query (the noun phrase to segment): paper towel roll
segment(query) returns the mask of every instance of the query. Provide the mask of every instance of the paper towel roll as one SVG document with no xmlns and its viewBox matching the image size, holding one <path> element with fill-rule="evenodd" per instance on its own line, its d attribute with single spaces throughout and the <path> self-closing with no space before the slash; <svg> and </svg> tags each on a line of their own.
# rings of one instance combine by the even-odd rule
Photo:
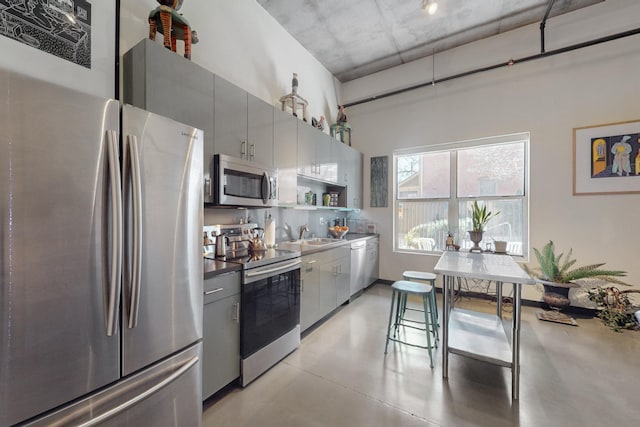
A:
<svg viewBox="0 0 640 427">
<path fill-rule="evenodd" d="M 267 219 L 265 225 L 265 244 L 270 248 L 275 246 L 275 221 L 272 219 Z"/>
</svg>

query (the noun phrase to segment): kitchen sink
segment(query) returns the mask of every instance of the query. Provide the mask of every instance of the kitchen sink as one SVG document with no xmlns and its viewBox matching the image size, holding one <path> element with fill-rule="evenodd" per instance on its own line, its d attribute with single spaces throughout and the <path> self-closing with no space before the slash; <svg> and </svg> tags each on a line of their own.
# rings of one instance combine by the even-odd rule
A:
<svg viewBox="0 0 640 427">
<path fill-rule="evenodd" d="M 304 239 L 300 240 L 294 240 L 283 242 L 278 243 L 278 247 L 282 249 L 295 249 L 304 251 L 304 247 L 310 248 L 311 247 L 319 247 L 345 241 L 341 239 L 327 238 L 317 238 Z"/>
<path fill-rule="evenodd" d="M 340 239 L 324 238 L 314 238 L 310 239 L 306 239 L 299 242 L 302 244 L 311 245 L 323 245 L 338 242 L 340 241 Z"/>
</svg>

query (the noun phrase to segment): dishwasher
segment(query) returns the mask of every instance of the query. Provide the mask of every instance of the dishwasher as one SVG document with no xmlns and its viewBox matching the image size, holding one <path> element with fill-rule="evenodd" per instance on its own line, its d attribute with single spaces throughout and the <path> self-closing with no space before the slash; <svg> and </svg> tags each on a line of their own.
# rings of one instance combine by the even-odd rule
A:
<svg viewBox="0 0 640 427">
<path fill-rule="evenodd" d="M 363 290 L 366 284 L 366 273 L 365 269 L 366 257 L 366 240 L 361 240 L 359 241 L 355 241 L 351 243 L 351 271 L 350 292 L 350 296 L 352 296 Z"/>
</svg>

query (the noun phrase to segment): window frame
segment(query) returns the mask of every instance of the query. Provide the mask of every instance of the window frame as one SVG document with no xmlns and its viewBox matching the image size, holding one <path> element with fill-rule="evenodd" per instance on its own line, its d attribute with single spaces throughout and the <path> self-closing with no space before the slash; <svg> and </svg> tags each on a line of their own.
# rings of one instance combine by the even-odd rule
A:
<svg viewBox="0 0 640 427">
<path fill-rule="evenodd" d="M 511 255 L 527 262 L 529 258 L 529 240 L 530 236 L 529 223 L 530 211 L 529 196 L 530 190 L 529 186 L 530 164 L 530 133 L 525 131 L 520 133 L 448 143 L 393 150 L 393 252 L 430 255 L 440 255 L 443 250 L 428 250 L 399 248 L 398 236 L 397 232 L 398 224 L 399 203 L 448 202 L 448 224 L 456 224 L 454 229 L 458 230 L 459 216 L 459 203 L 477 200 L 483 201 L 500 200 L 522 200 L 522 225 L 523 229 L 522 242 L 522 254 Z M 524 177 L 524 191 L 522 195 L 502 196 L 458 197 L 457 189 L 458 185 L 458 151 L 465 149 L 501 145 L 511 143 L 524 143 Z M 398 157 L 431 153 L 446 152 L 450 153 L 450 198 L 399 198 L 398 161 Z"/>
</svg>

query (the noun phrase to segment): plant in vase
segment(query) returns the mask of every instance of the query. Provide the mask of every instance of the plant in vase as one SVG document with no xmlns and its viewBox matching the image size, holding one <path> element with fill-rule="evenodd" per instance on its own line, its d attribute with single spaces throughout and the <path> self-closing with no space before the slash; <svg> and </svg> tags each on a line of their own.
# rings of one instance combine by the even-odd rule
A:
<svg viewBox="0 0 640 427">
<path fill-rule="evenodd" d="M 580 285 L 577 281 L 588 279 L 603 281 L 624 285 L 630 285 L 617 278 L 626 276 L 626 272 L 618 270 L 606 270 L 600 268 L 606 263 L 599 263 L 572 268 L 576 262 L 572 257 L 572 248 L 566 255 L 562 253 L 556 256 L 554 243 L 550 241 L 540 250 L 533 248 L 539 267 L 532 268 L 525 264 L 524 268 L 530 276 L 538 281 L 544 287 L 543 301 L 556 311 L 555 315 L 538 312 L 538 317 L 542 319 L 574 324 L 576 323 L 569 317 L 558 313 L 561 309 L 570 305 L 569 290 Z"/>
<path fill-rule="evenodd" d="M 486 205 L 480 206 L 477 200 L 474 200 L 472 207 L 472 230 L 468 231 L 471 240 L 475 245 L 469 250 L 483 252 L 478 242 L 482 241 L 484 229 L 485 225 L 493 218 L 498 215 L 500 211 L 493 213 L 492 211 L 488 211 Z"/>
</svg>

